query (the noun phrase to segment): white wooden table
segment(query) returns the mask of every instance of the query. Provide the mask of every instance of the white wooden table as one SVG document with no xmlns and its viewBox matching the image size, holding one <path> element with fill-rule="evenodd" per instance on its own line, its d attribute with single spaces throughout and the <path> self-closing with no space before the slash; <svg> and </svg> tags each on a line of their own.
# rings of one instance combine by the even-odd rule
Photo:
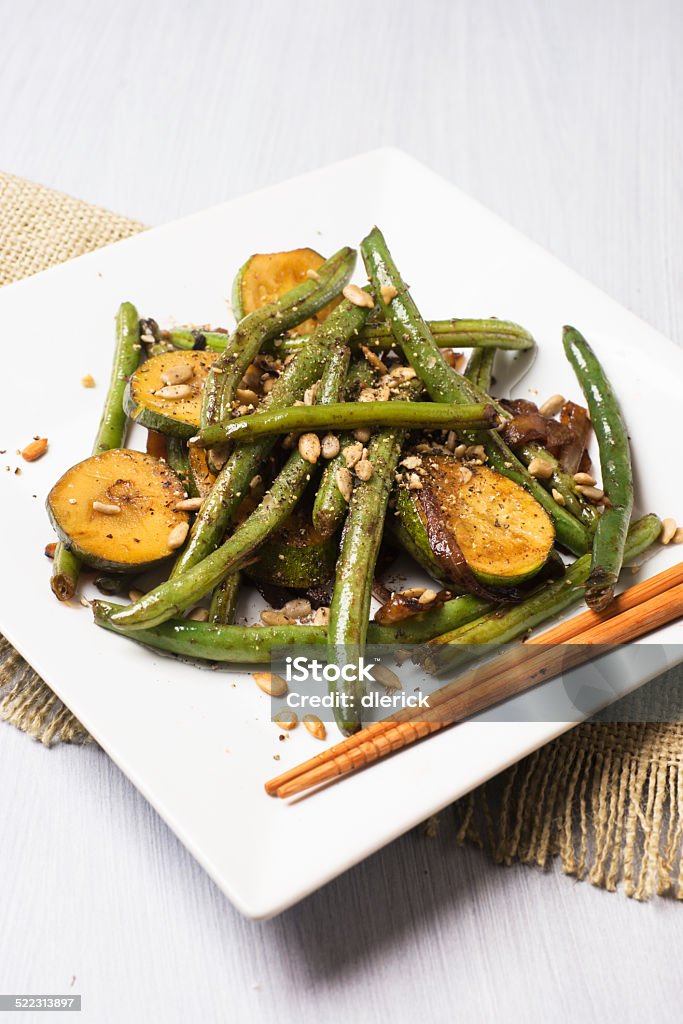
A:
<svg viewBox="0 0 683 1024">
<path fill-rule="evenodd" d="M 683 195 L 681 191 L 683 68 L 679 55 L 683 15 L 680 0 L 575 0 L 571 4 L 526 0 L 360 2 L 219 0 L 94 3 L 90 0 L 27 0 L 4 8 L 0 52 L 0 167 L 155 224 L 350 154 L 390 142 L 402 146 L 454 181 L 679 342 L 683 341 Z M 415 1021 L 672 1021 L 677 1019 L 683 911 L 662 899 L 643 906 L 552 873 L 494 867 L 476 850 L 457 850 L 448 814 L 436 841 L 411 833 L 274 922 L 256 925 L 242 920 L 118 770 L 97 749 L 61 748 L 48 751 L 4 725 L 0 732 L 0 992 L 81 992 L 86 1021 L 117 1022 Z"/>
</svg>

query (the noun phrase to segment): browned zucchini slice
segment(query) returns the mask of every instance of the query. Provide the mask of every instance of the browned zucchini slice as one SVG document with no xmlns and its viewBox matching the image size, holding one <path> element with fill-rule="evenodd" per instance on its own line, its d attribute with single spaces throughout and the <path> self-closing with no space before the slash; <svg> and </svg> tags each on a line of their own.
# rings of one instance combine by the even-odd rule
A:
<svg viewBox="0 0 683 1024">
<path fill-rule="evenodd" d="M 438 578 L 467 586 L 462 567 L 470 571 L 478 581 L 489 587 L 515 586 L 533 577 L 545 564 L 553 547 L 554 531 L 551 519 L 542 507 L 526 490 L 487 466 L 466 464 L 456 458 L 440 454 L 423 456 L 421 475 L 422 490 L 398 489 L 397 503 L 402 529 L 407 534 L 411 551 L 424 565 L 437 570 Z"/>
<path fill-rule="evenodd" d="M 233 283 L 232 300 L 234 314 L 238 320 L 266 304 L 275 300 L 306 280 L 308 271 L 316 271 L 325 261 L 320 254 L 309 248 L 302 248 L 278 253 L 252 255 L 239 270 Z M 313 316 L 288 333 L 300 335 L 311 334 L 340 301 L 335 299 Z"/>
<path fill-rule="evenodd" d="M 174 553 L 168 539 L 175 527 L 188 523 L 188 513 L 176 510 L 175 505 L 184 498 L 184 488 L 168 464 L 147 454 L 127 449 L 113 449 L 89 458 L 69 469 L 52 488 L 47 500 L 48 513 L 61 541 L 86 564 L 95 568 L 116 571 L 136 571 L 148 568 Z"/>
<path fill-rule="evenodd" d="M 124 403 L 126 411 L 134 421 L 149 429 L 176 436 L 188 438 L 195 434 L 199 426 L 203 387 L 208 372 L 219 354 L 207 351 L 190 351 L 176 350 L 157 355 L 144 362 L 131 377 L 125 393 Z"/>
</svg>

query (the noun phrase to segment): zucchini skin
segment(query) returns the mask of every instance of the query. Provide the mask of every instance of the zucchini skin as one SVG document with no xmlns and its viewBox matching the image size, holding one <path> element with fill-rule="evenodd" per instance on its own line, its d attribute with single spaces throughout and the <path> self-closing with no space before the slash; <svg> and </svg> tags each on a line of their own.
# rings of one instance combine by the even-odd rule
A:
<svg viewBox="0 0 683 1024">
<path fill-rule="evenodd" d="M 596 611 L 604 609 L 612 599 L 623 561 L 628 529 L 633 507 L 634 494 L 629 437 L 619 403 L 604 370 L 588 342 L 574 327 L 565 326 L 563 333 L 564 351 L 575 372 L 588 406 L 598 445 L 604 490 L 612 506 L 604 509 L 598 521 L 594 536 L 591 568 L 586 585 L 586 604 Z"/>
<path fill-rule="evenodd" d="M 182 656 L 204 659 L 211 661 L 256 664 L 269 661 L 274 649 L 291 645 L 324 645 L 327 640 L 327 628 L 302 625 L 279 627 L 239 626 L 212 620 L 208 623 L 196 622 L 186 619 L 173 619 L 155 627 L 139 630 L 128 630 L 113 623 L 111 616 L 123 606 L 98 599 L 92 606 L 96 624 L 147 646 Z M 395 624 L 382 626 L 373 622 L 369 622 L 367 640 L 372 645 L 389 645 L 418 643 L 426 641 L 447 629 L 452 629 L 476 617 L 489 606 L 479 598 L 466 596 L 448 601 L 440 608 L 420 613 Z"/>
<path fill-rule="evenodd" d="M 116 316 L 116 343 L 109 385 L 92 451 L 93 455 L 122 446 L 125 439 L 127 421 L 123 400 L 128 378 L 138 366 L 141 349 L 138 311 L 132 303 L 124 302 L 120 306 Z M 60 540 L 56 547 L 52 566 L 51 589 L 60 601 L 70 600 L 76 592 L 80 571 L 80 560 L 78 555 L 65 540 Z"/>
<path fill-rule="evenodd" d="M 399 427 L 409 429 L 441 428 L 462 430 L 495 427 L 499 422 L 498 414 L 490 403 L 467 404 L 437 403 L 411 403 L 403 401 L 376 401 L 356 403 L 339 403 L 323 406 L 306 406 L 264 411 L 234 418 L 228 422 L 206 428 L 199 435 L 199 443 L 206 448 L 229 440 L 238 444 L 271 434 L 286 434 L 291 432 L 351 430 L 363 427 Z"/>
<path fill-rule="evenodd" d="M 395 340 L 427 389 L 433 401 L 464 404 L 485 401 L 487 397 L 470 381 L 458 374 L 443 360 L 433 339 L 394 263 L 382 233 L 375 227 L 361 243 L 361 252 L 380 307 L 392 329 Z M 472 437 L 473 443 L 483 443 L 491 467 L 527 489 L 552 517 L 556 530 L 558 542 L 574 554 L 581 555 L 590 550 L 590 535 L 585 526 L 555 502 L 545 489 L 526 469 L 495 431 L 488 431 Z M 394 287 L 398 293 L 388 304 L 382 299 L 381 290 L 382 286 Z"/>
<path fill-rule="evenodd" d="M 592 559 L 590 554 L 586 554 L 569 566 L 563 578 L 556 582 L 545 585 L 518 605 L 499 611 L 490 612 L 466 625 L 431 640 L 422 662 L 425 669 L 431 673 L 454 669 L 474 659 L 473 645 L 487 644 L 484 654 L 489 655 L 494 648 L 524 636 L 527 631 L 564 611 L 583 597 L 591 569 Z M 657 539 L 661 531 L 661 523 L 657 515 L 649 514 L 635 522 L 629 530 L 624 552 L 625 560 L 630 561 L 645 552 Z"/>
<path fill-rule="evenodd" d="M 211 553 L 221 541 L 229 525 L 232 516 L 248 489 L 249 483 L 274 445 L 277 438 L 268 436 L 237 449 L 226 462 L 194 522 L 188 543 L 174 566 L 172 577 L 180 575 Z M 347 341 L 365 322 L 369 311 L 345 300 L 337 306 L 317 329 L 305 349 L 300 350 L 278 380 L 264 402 L 264 408 L 271 410 L 285 408 L 302 397 L 306 389 L 319 380 L 331 355 L 340 347 L 345 347 Z"/>
<path fill-rule="evenodd" d="M 231 414 L 231 404 L 235 388 L 249 365 L 265 343 L 314 314 L 340 293 L 350 278 L 356 262 L 356 250 L 344 246 L 320 267 L 318 281 L 306 280 L 276 301 L 263 306 L 240 321 L 227 343 L 225 350 L 209 372 L 204 390 L 201 419 L 202 430 L 212 424 L 228 421 Z"/>
</svg>

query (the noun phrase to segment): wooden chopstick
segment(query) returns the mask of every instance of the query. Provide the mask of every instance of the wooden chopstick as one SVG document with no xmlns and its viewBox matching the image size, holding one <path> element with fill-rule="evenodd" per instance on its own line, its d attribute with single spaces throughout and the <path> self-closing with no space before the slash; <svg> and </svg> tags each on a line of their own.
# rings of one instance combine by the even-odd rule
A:
<svg viewBox="0 0 683 1024">
<path fill-rule="evenodd" d="M 492 706 L 590 658 L 589 646 L 597 644 L 611 645 L 630 641 L 683 615 L 683 562 L 622 593 L 604 613 L 585 612 L 508 652 L 486 667 L 470 669 L 451 683 L 430 695 L 430 708 L 404 711 L 372 725 L 304 763 L 289 770 L 266 784 L 266 792 L 284 798 L 345 775 L 444 727 Z M 576 645 L 576 654 L 567 651 L 566 644 Z M 532 650 L 536 645 L 545 645 L 542 651 Z"/>
</svg>

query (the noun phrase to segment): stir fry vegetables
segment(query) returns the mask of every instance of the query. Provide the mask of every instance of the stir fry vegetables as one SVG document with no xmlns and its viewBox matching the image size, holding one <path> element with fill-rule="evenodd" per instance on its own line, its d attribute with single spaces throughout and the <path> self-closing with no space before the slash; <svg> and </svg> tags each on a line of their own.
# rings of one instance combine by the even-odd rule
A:
<svg viewBox="0 0 683 1024">
<path fill-rule="evenodd" d="M 92 457 L 68 469 L 50 491 L 47 510 L 58 535 L 51 586 L 61 600 L 74 596 L 81 566 L 107 571 L 106 594 L 125 591 L 116 581 L 156 565 L 166 576 L 128 605 L 93 602 L 96 624 L 148 647 L 193 659 L 254 665 L 268 662 L 274 650 L 323 645 L 329 664 L 359 664 L 368 644 L 411 648 L 412 658 L 431 673 L 454 669 L 476 656 L 477 647 L 511 642 L 584 597 L 594 610 L 609 606 L 624 563 L 640 555 L 659 538 L 663 524 L 652 514 L 631 523 L 633 488 L 628 437 L 616 397 L 595 353 L 575 328 L 564 328 L 564 348 L 588 407 L 556 395 L 541 405 L 496 394 L 495 368 L 512 353 L 534 349 L 534 338 L 513 321 L 456 318 L 426 321 L 418 310 L 378 227 L 359 246 L 369 280 L 362 287 L 349 283 L 357 253 L 347 246 L 327 259 L 311 248 L 249 256 L 236 275 L 231 298 L 238 322 L 233 332 L 208 327 L 164 329 L 126 302 L 120 307 L 112 378 Z M 363 685 L 352 673 L 330 682 L 338 725 L 347 734 L 361 728 Z M 412 557 L 435 583 L 388 591 L 378 582 L 398 550 Z M 271 605 L 258 626 L 237 625 L 238 598 L 245 588 L 255 585 Z M 128 421 L 148 429 L 146 452 L 124 447 Z M 592 429 L 597 440 L 603 485 L 598 487 L 589 456 Z M 373 592 L 382 603 L 371 618 Z M 472 349 L 466 362 L 459 349 Z"/>
</svg>

